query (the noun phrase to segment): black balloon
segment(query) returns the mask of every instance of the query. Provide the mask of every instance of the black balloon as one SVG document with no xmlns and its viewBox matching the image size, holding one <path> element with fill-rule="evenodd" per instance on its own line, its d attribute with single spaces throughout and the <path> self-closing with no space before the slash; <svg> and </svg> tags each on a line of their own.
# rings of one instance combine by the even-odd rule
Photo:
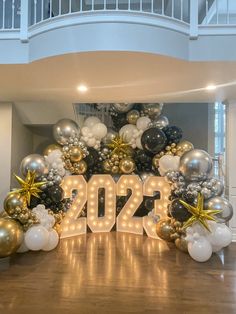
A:
<svg viewBox="0 0 236 314">
<path fill-rule="evenodd" d="M 175 126 L 169 126 L 162 129 L 165 134 L 167 138 L 168 144 L 175 143 L 179 143 L 182 138 L 183 133 L 181 129 L 179 127 Z"/>
<path fill-rule="evenodd" d="M 87 164 L 88 168 L 92 167 L 96 164 L 99 159 L 99 154 L 97 150 L 96 151 L 93 147 L 89 147 L 87 148 L 89 153 L 84 160 L 85 160 L 86 164 Z"/>
<path fill-rule="evenodd" d="M 48 189 L 48 194 L 50 198 L 53 202 L 60 202 L 63 198 L 63 193 L 64 195 L 63 189 L 59 186 L 53 186 Z"/>
<path fill-rule="evenodd" d="M 157 128 L 149 128 L 143 132 L 141 139 L 141 143 L 143 148 L 145 151 L 150 153 L 155 154 L 159 153 L 167 144 L 167 139 L 165 133 L 161 130 Z"/>
<path fill-rule="evenodd" d="M 189 213 L 187 209 L 180 203 L 179 199 L 177 199 L 173 201 L 172 202 L 169 209 L 170 213 L 172 217 L 180 222 L 184 222 L 188 220 L 192 215 L 193 214 Z"/>
<path fill-rule="evenodd" d="M 137 150 L 134 159 L 135 159 L 135 163 L 138 171 L 143 171 L 147 172 L 152 171 L 152 157 L 148 156 L 145 152 L 144 150 Z"/>
</svg>

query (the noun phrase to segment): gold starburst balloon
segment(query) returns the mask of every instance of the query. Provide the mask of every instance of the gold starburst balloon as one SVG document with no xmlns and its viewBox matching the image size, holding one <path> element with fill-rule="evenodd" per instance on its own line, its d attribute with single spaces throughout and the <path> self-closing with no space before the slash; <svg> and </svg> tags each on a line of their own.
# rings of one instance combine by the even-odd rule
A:
<svg viewBox="0 0 236 314">
<path fill-rule="evenodd" d="M 125 154 L 130 155 L 131 151 L 131 148 L 129 144 L 125 142 L 123 138 L 119 136 L 116 136 L 112 141 L 111 143 L 107 145 L 112 151 L 111 153 L 114 154 L 124 153 Z"/>
<path fill-rule="evenodd" d="M 19 184 L 20 184 L 21 188 L 13 191 L 14 192 L 10 192 L 10 194 L 15 193 L 19 193 L 24 197 L 27 202 L 28 205 L 30 205 L 31 196 L 34 196 L 38 198 L 40 197 L 39 194 L 43 191 L 39 188 L 45 184 L 45 182 L 35 182 L 36 175 L 35 172 L 29 171 L 28 172 L 25 179 L 25 180 L 14 174 L 15 177 Z"/>
<path fill-rule="evenodd" d="M 180 203 L 193 215 L 184 223 L 183 228 L 186 228 L 192 225 L 196 222 L 198 222 L 203 226 L 210 232 L 211 232 L 207 222 L 207 220 L 216 221 L 214 217 L 214 215 L 219 213 L 222 211 L 218 210 L 214 210 L 208 209 L 209 210 L 204 210 L 204 199 L 203 195 L 199 192 L 197 200 L 197 205 L 195 206 L 191 205 L 180 199 Z"/>
</svg>

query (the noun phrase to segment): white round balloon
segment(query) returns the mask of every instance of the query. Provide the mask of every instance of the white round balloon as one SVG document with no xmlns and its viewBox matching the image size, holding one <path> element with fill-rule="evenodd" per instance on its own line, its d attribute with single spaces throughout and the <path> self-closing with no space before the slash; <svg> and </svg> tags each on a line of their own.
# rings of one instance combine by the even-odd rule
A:
<svg viewBox="0 0 236 314">
<path fill-rule="evenodd" d="M 36 225 L 28 229 L 26 233 L 25 234 L 25 243 L 29 250 L 37 251 L 40 250 L 47 244 L 49 236 L 49 233 L 46 228 L 40 225 Z"/>
<path fill-rule="evenodd" d="M 133 138 L 135 133 L 138 131 L 136 126 L 135 126 L 131 124 L 126 124 L 128 125 L 125 125 L 120 129 L 119 134 L 128 144 Z"/>
<path fill-rule="evenodd" d="M 21 244 L 21 245 L 17 251 L 17 253 L 24 253 L 29 251 L 28 246 L 27 248 L 25 241 L 25 237 L 24 239 Z"/>
<path fill-rule="evenodd" d="M 151 120 L 147 117 L 141 117 L 139 118 L 138 119 L 136 125 L 139 130 L 143 130 L 143 131 L 147 129 L 149 124 L 150 124 Z"/>
<path fill-rule="evenodd" d="M 216 227 L 214 231 L 207 236 L 208 241 L 214 246 L 221 247 L 225 247 L 229 245 L 232 241 L 232 232 L 226 225 L 222 224 L 216 224 Z"/>
<path fill-rule="evenodd" d="M 190 255 L 195 261 L 202 262 L 209 260 L 212 254 L 212 247 L 208 240 L 204 237 L 199 237 L 199 239 L 193 242 L 188 243 L 188 251 Z"/>
<path fill-rule="evenodd" d="M 166 173 L 168 171 L 178 171 L 180 162 L 180 157 L 178 156 L 165 155 L 161 157 L 159 161 L 159 169 L 162 173 Z"/>
<path fill-rule="evenodd" d="M 46 244 L 42 249 L 44 251 L 50 251 L 56 248 L 59 242 L 59 237 L 57 232 L 55 231 L 57 230 L 51 229 L 53 230 L 49 231 L 49 235 L 48 240 Z"/>
<path fill-rule="evenodd" d="M 84 121 L 84 125 L 82 126 L 87 127 L 90 129 L 95 125 L 102 122 L 100 120 L 98 117 L 91 116 L 93 117 L 89 117 Z"/>
<path fill-rule="evenodd" d="M 106 136 L 107 132 L 107 126 L 106 128 L 105 124 L 101 123 L 98 123 L 94 125 L 91 130 L 92 130 L 92 132 L 95 138 L 100 140 L 104 137 Z"/>
</svg>

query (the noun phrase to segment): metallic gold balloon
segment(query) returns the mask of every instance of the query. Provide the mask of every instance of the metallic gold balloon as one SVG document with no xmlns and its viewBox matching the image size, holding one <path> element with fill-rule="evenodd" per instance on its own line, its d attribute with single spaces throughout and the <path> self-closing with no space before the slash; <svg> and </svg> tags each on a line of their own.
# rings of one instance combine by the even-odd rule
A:
<svg viewBox="0 0 236 314">
<path fill-rule="evenodd" d="M 188 141 L 180 141 L 182 142 L 178 143 L 176 148 L 177 150 L 177 155 L 180 156 L 181 156 L 186 152 L 194 149 L 194 147 L 192 143 Z"/>
<path fill-rule="evenodd" d="M 10 215 L 14 214 L 16 207 L 18 207 L 22 208 L 24 205 L 24 201 L 20 193 L 11 193 L 13 194 L 8 194 L 4 201 L 4 210 Z"/>
<path fill-rule="evenodd" d="M 153 163 L 154 168 L 158 169 L 159 165 L 159 163 L 160 157 L 157 155 L 155 155 L 152 160 L 152 165 Z"/>
<path fill-rule="evenodd" d="M 21 244 L 23 240 L 23 231 L 21 227 L 15 220 L 7 218 L 1 218 L 0 221 L 0 256 L 1 258 L 9 256 L 17 251 Z"/>
<path fill-rule="evenodd" d="M 135 110 L 132 110 L 128 112 L 126 117 L 128 122 L 131 124 L 137 125 L 136 124 L 136 123 L 138 119 L 140 116 L 140 115 L 139 111 Z"/>
<path fill-rule="evenodd" d="M 110 172 L 111 171 L 111 167 L 110 162 L 109 160 L 105 160 L 103 163 L 103 167 L 105 171 Z"/>
<path fill-rule="evenodd" d="M 111 172 L 114 174 L 115 174 L 119 173 L 119 167 L 118 166 L 114 166 L 111 168 Z"/>
<path fill-rule="evenodd" d="M 171 225 L 171 219 L 167 219 L 162 219 L 157 223 L 156 228 L 157 235 L 162 239 L 166 241 L 172 242 L 173 241 L 171 237 L 171 236 L 175 231 L 173 227 Z"/>
<path fill-rule="evenodd" d="M 121 160 L 119 164 L 119 167 L 122 173 L 128 174 L 132 173 L 135 169 L 135 163 L 132 159 L 128 158 L 125 158 Z"/>
<path fill-rule="evenodd" d="M 44 150 L 43 154 L 44 156 L 48 156 L 49 154 L 55 150 L 60 150 L 62 149 L 61 146 L 60 146 L 56 144 L 51 144 L 47 146 Z"/>
<path fill-rule="evenodd" d="M 76 146 L 73 146 L 70 150 L 69 152 L 70 156 L 70 160 L 73 162 L 78 162 L 82 160 L 83 158 L 83 152 L 80 147 Z"/>
<path fill-rule="evenodd" d="M 184 237 L 179 237 L 181 238 L 177 238 L 175 241 L 175 244 L 178 249 L 183 252 L 186 252 L 187 254 L 188 250 L 188 244 Z"/>
<path fill-rule="evenodd" d="M 78 174 L 84 174 L 86 172 L 87 168 L 87 163 L 83 160 L 82 160 L 78 162 L 77 165 L 76 170 L 75 168 L 75 173 Z"/>
</svg>

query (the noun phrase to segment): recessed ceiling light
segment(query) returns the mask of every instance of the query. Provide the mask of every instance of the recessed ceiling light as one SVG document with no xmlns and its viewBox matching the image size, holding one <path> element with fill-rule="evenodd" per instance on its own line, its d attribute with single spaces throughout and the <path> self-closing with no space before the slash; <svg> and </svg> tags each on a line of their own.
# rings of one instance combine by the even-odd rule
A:
<svg viewBox="0 0 236 314">
<path fill-rule="evenodd" d="M 77 89 L 79 92 L 84 93 L 88 91 L 88 87 L 86 85 L 82 84 L 78 86 Z"/>
<path fill-rule="evenodd" d="M 216 89 L 216 86 L 211 84 L 212 85 L 208 85 L 206 88 L 206 90 L 211 91 L 212 91 Z"/>
</svg>

